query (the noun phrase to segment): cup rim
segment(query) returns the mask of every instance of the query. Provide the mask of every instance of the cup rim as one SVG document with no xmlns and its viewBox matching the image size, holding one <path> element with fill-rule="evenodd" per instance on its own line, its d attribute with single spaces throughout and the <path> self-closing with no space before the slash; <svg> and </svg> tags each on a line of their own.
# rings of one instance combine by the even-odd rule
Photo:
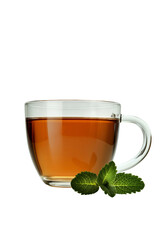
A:
<svg viewBox="0 0 160 240">
<path fill-rule="evenodd" d="M 47 100 L 34 100 L 25 102 L 25 105 L 28 105 L 33 103 L 34 105 L 34 103 L 47 102 L 89 102 L 94 103 L 94 102 L 98 103 L 96 102 L 110 104 L 121 106 L 121 104 L 117 102 L 113 101 L 101 100 L 85 99 L 47 99 L 49 100 L 45 99 Z"/>
</svg>

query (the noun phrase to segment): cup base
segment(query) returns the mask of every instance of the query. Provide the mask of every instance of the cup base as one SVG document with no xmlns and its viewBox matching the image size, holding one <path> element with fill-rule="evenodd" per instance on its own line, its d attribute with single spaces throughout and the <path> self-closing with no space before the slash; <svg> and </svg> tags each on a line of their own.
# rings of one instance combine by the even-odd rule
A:
<svg viewBox="0 0 160 240">
<path fill-rule="evenodd" d="M 71 177 L 47 177 L 41 176 L 42 179 L 44 183 L 52 187 L 57 187 L 66 188 L 70 188 L 71 186 L 71 181 L 74 177 L 75 176 Z"/>
</svg>

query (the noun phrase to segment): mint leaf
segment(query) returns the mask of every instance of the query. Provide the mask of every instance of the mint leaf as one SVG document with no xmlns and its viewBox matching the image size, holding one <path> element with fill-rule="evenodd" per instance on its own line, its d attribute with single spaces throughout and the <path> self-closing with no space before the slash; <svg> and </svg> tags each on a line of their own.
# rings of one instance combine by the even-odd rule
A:
<svg viewBox="0 0 160 240">
<path fill-rule="evenodd" d="M 145 186 L 143 181 L 142 180 L 142 179 L 137 176 L 131 174 L 121 173 L 116 174 L 117 172 L 115 163 L 112 160 L 110 163 L 105 165 L 101 170 L 98 175 L 98 178 L 95 173 L 87 172 L 82 172 L 76 175 L 74 179 L 71 182 L 71 187 L 76 191 L 81 194 L 92 194 L 98 191 L 99 187 L 99 185 L 104 192 L 104 193 L 110 195 L 108 196 L 113 197 L 117 194 L 123 194 L 140 192 L 144 187 Z"/>
<path fill-rule="evenodd" d="M 97 181 L 100 186 L 103 185 L 107 184 L 111 182 L 115 179 L 117 170 L 116 171 L 116 166 L 114 162 L 112 160 L 110 163 L 105 165 L 99 173 L 98 176 Z"/>
<path fill-rule="evenodd" d="M 83 195 L 84 194 L 92 194 L 98 191 L 99 189 L 99 187 L 97 181 L 97 175 L 95 173 L 87 172 L 82 172 L 78 174 L 77 174 L 75 178 L 71 180 L 71 186 L 74 190 Z"/>
<path fill-rule="evenodd" d="M 110 186 L 107 182 L 105 185 L 102 185 L 100 186 L 101 188 L 104 192 L 104 193 L 109 195 L 110 197 L 114 197 L 116 194 L 116 190 L 114 186 Z"/>
<path fill-rule="evenodd" d="M 145 186 L 143 181 L 142 180 L 142 179 L 137 176 L 130 174 L 122 173 L 118 173 L 120 174 L 117 174 L 115 179 L 111 184 L 110 182 L 110 187 L 114 187 L 117 194 L 123 194 L 140 192 L 144 187 Z"/>
</svg>

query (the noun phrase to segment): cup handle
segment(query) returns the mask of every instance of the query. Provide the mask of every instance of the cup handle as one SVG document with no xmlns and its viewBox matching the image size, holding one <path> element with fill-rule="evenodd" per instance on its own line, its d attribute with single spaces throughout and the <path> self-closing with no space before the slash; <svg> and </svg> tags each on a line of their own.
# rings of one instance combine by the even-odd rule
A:
<svg viewBox="0 0 160 240">
<path fill-rule="evenodd" d="M 149 152 L 151 144 L 152 138 L 150 129 L 146 122 L 139 118 L 134 116 L 126 115 L 121 115 L 121 122 L 126 122 L 133 123 L 140 127 L 141 130 L 143 134 L 143 143 L 141 148 L 137 155 L 133 158 L 128 161 L 127 161 L 123 163 L 116 167 L 118 172 L 122 172 L 131 168 L 135 166 L 144 159 L 148 152 Z"/>
</svg>

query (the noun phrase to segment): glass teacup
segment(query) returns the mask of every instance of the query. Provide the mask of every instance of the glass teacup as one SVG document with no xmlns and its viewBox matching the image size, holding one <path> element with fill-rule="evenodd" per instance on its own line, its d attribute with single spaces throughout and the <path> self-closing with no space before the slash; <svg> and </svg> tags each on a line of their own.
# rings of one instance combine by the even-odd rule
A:
<svg viewBox="0 0 160 240">
<path fill-rule="evenodd" d="M 132 159 L 120 165 L 117 165 L 118 172 L 121 172 L 130 168 L 131 168 L 140 162 L 147 154 L 150 148 L 151 142 L 151 135 L 149 127 L 142 119 L 132 116 L 125 116 L 121 114 L 121 106 L 119 103 L 107 101 L 85 100 L 44 100 L 42 101 L 33 101 L 25 103 L 25 108 L 26 124 L 28 143 L 32 159 L 37 170 L 43 181 L 47 184 L 51 186 L 66 187 L 70 187 L 70 183 L 76 174 L 82 171 L 88 171 L 98 173 L 103 166 L 113 160 L 117 144 L 120 122 L 124 121 L 137 124 L 141 128 L 143 135 L 143 144 L 138 154 Z"/>
</svg>

